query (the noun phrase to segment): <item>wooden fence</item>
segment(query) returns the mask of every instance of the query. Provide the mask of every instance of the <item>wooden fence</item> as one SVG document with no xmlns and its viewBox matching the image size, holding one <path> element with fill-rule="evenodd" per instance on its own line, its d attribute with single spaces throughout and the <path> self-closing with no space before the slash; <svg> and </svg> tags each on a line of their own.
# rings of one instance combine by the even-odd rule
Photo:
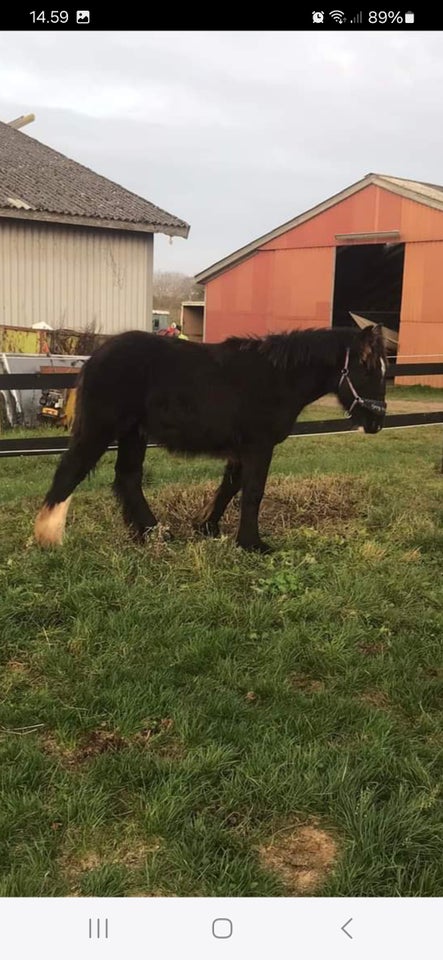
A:
<svg viewBox="0 0 443 960">
<path fill-rule="evenodd" d="M 68 448 L 69 436 L 51 436 L 10 438 L 0 437 L 0 457 L 47 455 L 52 454 L 60 454 Z M 20 390 L 42 390 L 50 388 L 62 389 L 75 387 L 75 379 L 73 373 L 63 373 L 49 374 L 35 373 L 33 374 L 0 374 L 0 391 L 13 389 Z M 322 434 L 333 434 L 351 431 L 357 429 L 351 420 L 342 418 L 317 421 L 306 421 L 295 423 L 290 436 L 310 436 Z M 443 400 L 440 411 L 386 415 L 384 429 L 431 425 L 443 423 Z M 390 364 L 387 375 L 388 379 L 414 375 L 432 375 L 443 374 L 443 363 L 408 363 Z M 107 448 L 114 451 L 118 446 L 114 443 Z"/>
</svg>

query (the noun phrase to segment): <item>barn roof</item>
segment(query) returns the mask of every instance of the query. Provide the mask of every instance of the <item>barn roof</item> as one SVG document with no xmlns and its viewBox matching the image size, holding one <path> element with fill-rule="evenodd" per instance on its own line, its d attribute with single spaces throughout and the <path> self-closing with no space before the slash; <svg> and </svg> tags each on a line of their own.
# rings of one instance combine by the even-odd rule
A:
<svg viewBox="0 0 443 960">
<path fill-rule="evenodd" d="M 173 235 L 187 237 L 190 228 L 187 223 L 119 185 L 95 172 L 6 123 L 0 122 L 0 216 L 17 218 L 24 220 L 48 221 Z"/>
<path fill-rule="evenodd" d="M 322 213 L 342 201 L 372 184 L 399 195 L 434 208 L 443 212 L 443 186 L 405 179 L 382 174 L 369 173 L 365 177 L 319 204 L 237 250 L 231 254 L 202 271 L 195 276 L 196 281 L 200 283 L 206 283 L 233 266 L 252 255 L 261 246 Z"/>
</svg>

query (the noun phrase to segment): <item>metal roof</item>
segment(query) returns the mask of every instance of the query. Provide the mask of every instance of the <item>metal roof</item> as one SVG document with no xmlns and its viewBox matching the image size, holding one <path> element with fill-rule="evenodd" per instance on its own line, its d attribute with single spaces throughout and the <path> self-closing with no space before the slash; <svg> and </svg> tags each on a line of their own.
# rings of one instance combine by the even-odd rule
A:
<svg viewBox="0 0 443 960">
<path fill-rule="evenodd" d="M 152 203 L 58 152 L 18 129 L 0 121 L 0 216 L 30 220 L 58 222 L 164 234 L 187 237 L 190 227 L 186 222 L 163 210 Z"/>
</svg>

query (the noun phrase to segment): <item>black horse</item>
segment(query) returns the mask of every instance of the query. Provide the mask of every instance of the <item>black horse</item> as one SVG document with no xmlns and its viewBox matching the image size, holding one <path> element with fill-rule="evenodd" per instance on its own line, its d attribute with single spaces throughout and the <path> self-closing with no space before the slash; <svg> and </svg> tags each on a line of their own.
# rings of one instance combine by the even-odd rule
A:
<svg viewBox="0 0 443 960">
<path fill-rule="evenodd" d="M 288 436 L 298 415 L 307 404 L 333 391 L 354 422 L 368 433 L 376 433 L 383 426 L 386 364 L 381 327 L 372 327 L 362 332 L 348 328 L 318 329 L 270 335 L 263 338 L 231 338 L 219 344 L 201 344 L 159 337 L 143 332 L 127 332 L 111 338 L 88 359 L 79 377 L 75 423 L 69 449 L 64 453 L 35 524 L 35 537 L 41 545 L 61 544 L 70 496 L 115 439 L 118 443 L 114 489 L 123 509 L 124 520 L 141 541 L 158 523 L 142 493 L 142 468 L 148 439 L 171 451 L 213 455 L 227 460 L 221 485 L 194 526 L 204 535 L 217 536 L 220 520 L 231 499 L 242 489 L 241 514 L 236 543 L 249 550 L 267 550 L 258 531 L 258 515 L 274 447 Z"/>
</svg>

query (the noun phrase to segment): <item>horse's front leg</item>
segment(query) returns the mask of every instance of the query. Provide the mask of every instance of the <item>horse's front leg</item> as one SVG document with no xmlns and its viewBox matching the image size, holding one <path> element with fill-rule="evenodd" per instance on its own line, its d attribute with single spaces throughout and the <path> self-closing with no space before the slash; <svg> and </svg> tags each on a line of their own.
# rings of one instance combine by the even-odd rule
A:
<svg viewBox="0 0 443 960">
<path fill-rule="evenodd" d="M 240 522 L 237 537 L 237 544 L 247 550 L 265 553 L 270 552 L 271 548 L 261 540 L 258 527 L 258 518 L 259 510 L 264 491 L 273 451 L 273 447 L 266 446 L 247 451 L 242 457 L 242 494 Z"/>
</svg>

